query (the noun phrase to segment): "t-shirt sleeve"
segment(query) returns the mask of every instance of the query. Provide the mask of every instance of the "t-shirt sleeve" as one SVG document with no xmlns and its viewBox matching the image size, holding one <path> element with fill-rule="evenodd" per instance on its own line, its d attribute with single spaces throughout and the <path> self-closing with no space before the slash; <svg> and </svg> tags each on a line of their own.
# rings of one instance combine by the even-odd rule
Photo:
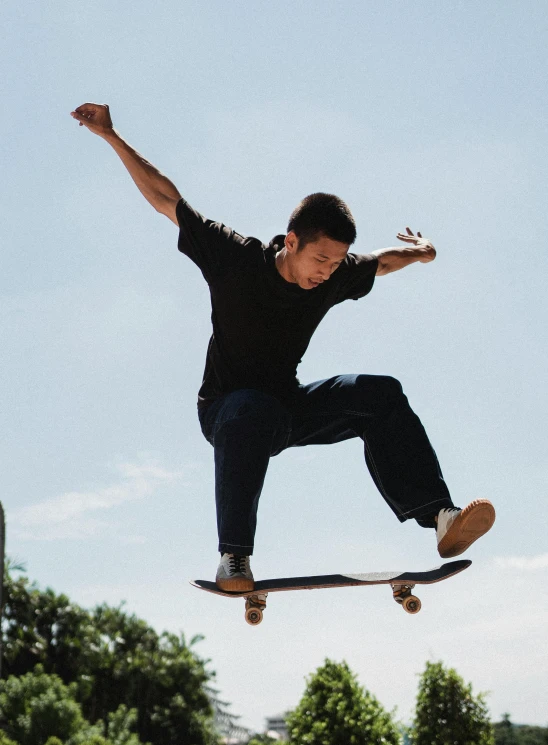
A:
<svg viewBox="0 0 548 745">
<path fill-rule="evenodd" d="M 199 267 L 207 281 L 224 273 L 231 264 L 238 260 L 238 256 L 247 239 L 222 223 L 212 221 L 204 217 L 190 206 L 186 200 L 182 199 L 177 204 L 176 213 L 179 225 L 178 250 L 185 254 Z"/>
<path fill-rule="evenodd" d="M 372 289 L 375 279 L 378 263 L 377 257 L 372 254 L 357 254 L 349 253 L 338 271 L 340 271 L 338 291 L 337 296 L 336 303 L 349 299 L 357 300 L 368 294 Z"/>
</svg>

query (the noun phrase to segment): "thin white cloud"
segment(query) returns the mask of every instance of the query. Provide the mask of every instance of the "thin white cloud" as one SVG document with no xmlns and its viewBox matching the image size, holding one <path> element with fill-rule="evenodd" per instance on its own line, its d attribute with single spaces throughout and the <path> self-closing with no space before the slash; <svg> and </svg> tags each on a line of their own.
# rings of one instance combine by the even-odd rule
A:
<svg viewBox="0 0 548 745">
<path fill-rule="evenodd" d="M 184 476 L 180 471 L 169 471 L 156 465 L 124 463 L 117 467 L 121 478 L 108 486 L 84 491 L 70 491 L 12 512 L 10 521 L 20 539 L 49 540 L 64 538 L 79 538 L 93 536 L 105 528 L 106 522 L 100 518 L 100 513 L 113 509 L 125 503 L 149 497 L 164 485 L 178 481 Z M 142 542 L 142 537 L 125 536 L 124 542 Z"/>
<path fill-rule="evenodd" d="M 548 553 L 544 553 L 536 556 L 522 556 L 500 557 L 495 557 L 495 563 L 498 567 L 505 568 L 519 569 L 520 570 L 531 571 L 548 568 Z"/>
</svg>

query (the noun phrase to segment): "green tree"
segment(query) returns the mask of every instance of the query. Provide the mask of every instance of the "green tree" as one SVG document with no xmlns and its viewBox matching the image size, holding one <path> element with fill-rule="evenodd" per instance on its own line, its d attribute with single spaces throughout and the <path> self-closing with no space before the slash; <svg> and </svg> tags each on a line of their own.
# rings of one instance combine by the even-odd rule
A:
<svg viewBox="0 0 548 745">
<path fill-rule="evenodd" d="M 58 676 L 62 683 L 73 686 L 75 700 L 81 704 L 83 717 L 93 724 L 102 721 L 103 731 L 97 735 L 108 737 L 109 716 L 123 705 L 137 711 L 136 729 L 140 740 L 158 745 L 178 745 L 182 741 L 195 745 L 210 745 L 217 742 L 213 727 L 213 713 L 206 687 L 213 674 L 206 670 L 207 662 L 200 659 L 193 650 L 199 636 L 187 643 L 183 635 L 159 634 L 142 620 L 124 611 L 122 607 L 114 608 L 102 605 L 90 612 L 81 608 L 64 595 L 58 595 L 49 589 L 42 591 L 25 577 L 12 578 L 9 573 L 5 574 L 3 641 L 3 675 L 23 676 L 33 671 L 37 663 L 42 664 L 44 673 Z"/>
<path fill-rule="evenodd" d="M 411 733 L 413 745 L 494 745 L 492 727 L 490 723 L 484 694 L 473 695 L 471 684 L 466 685 L 454 669 L 446 669 L 441 662 L 432 663 L 427 662 L 425 671 L 421 675 L 419 686 L 415 716 Z"/>
<path fill-rule="evenodd" d="M 50 589 L 41 591 L 25 577 L 14 578 L 7 572 L 4 579 L 3 666 L 3 676 L 13 675 L 18 676 L 32 671 L 38 663 L 42 664 L 46 673 L 57 674 L 66 683 L 78 679 L 84 670 L 99 665 L 101 633 L 94 625 L 92 615 L 74 604 L 64 595 L 57 595 Z"/>
<path fill-rule="evenodd" d="M 39 665 L 35 671 L 18 677 L 11 676 L 6 680 L 0 680 L 0 713 L 3 729 L 20 745 L 64 745 L 82 745 L 93 742 L 97 745 L 140 745 L 138 738 L 131 730 L 131 726 L 135 724 L 135 712 L 130 712 L 124 707 L 110 715 L 107 727 L 99 720 L 93 727 L 83 716 L 80 704 L 73 698 L 78 688 L 73 684 L 66 687 L 58 676 L 45 674 Z M 105 739 L 102 735 L 106 728 L 106 734 L 112 739 Z"/>
<path fill-rule="evenodd" d="M 526 725 L 517 726 L 518 740 L 519 745 L 548 745 L 548 728 L 538 726 Z"/>
<path fill-rule="evenodd" d="M 374 697 L 357 683 L 356 677 L 349 668 L 346 662 L 338 663 L 326 659 L 324 665 L 317 669 L 315 673 L 309 677 L 305 691 L 296 709 L 288 715 L 287 723 L 291 743 L 302 745 L 381 745 L 399 745 L 401 740 L 396 726 L 391 717 Z"/>
<path fill-rule="evenodd" d="M 501 722 L 495 723 L 493 729 L 494 729 L 495 745 L 548 745 L 548 728 L 528 725 L 514 725 L 510 720 L 510 714 L 504 713 Z"/>
<path fill-rule="evenodd" d="M 42 745 L 51 735 L 65 741 L 83 729 L 86 723 L 82 714 L 80 705 L 74 700 L 73 693 L 57 676 L 48 676 L 38 667 L 36 673 L 29 673 L 20 677 L 11 676 L 6 680 L 0 680 L 0 713 L 6 732 L 21 745 Z"/>
<path fill-rule="evenodd" d="M 501 722 L 494 725 L 494 731 L 495 745 L 518 745 L 518 741 L 514 726 L 510 719 L 510 714 L 505 713 Z"/>
</svg>

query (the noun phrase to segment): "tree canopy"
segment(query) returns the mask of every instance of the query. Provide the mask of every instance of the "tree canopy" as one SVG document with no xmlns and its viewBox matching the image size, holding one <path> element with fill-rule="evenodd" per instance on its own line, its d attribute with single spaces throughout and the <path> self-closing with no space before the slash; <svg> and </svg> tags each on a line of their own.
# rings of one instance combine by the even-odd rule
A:
<svg viewBox="0 0 548 745">
<path fill-rule="evenodd" d="M 548 745 L 548 728 L 538 726 L 526 725 L 517 725 L 511 722 L 509 713 L 504 713 L 501 721 L 494 724 L 495 745 Z"/>
<path fill-rule="evenodd" d="M 217 742 L 213 727 L 213 713 L 206 687 L 213 674 L 207 670 L 207 662 L 198 657 L 193 648 L 199 637 L 187 643 L 184 636 L 165 632 L 160 635 L 142 620 L 124 611 L 122 606 L 115 608 L 104 605 L 88 611 L 71 602 L 66 595 L 57 595 L 51 589 L 41 591 L 25 577 L 14 579 L 7 573 L 4 586 L 3 661 L 3 676 L 12 676 L 9 682 L 12 687 L 17 679 L 31 681 L 23 677 L 33 673 L 37 665 L 42 665 L 33 686 L 45 681 L 39 674 L 50 676 L 51 691 L 48 696 L 60 694 L 61 686 L 69 686 L 73 702 L 82 708 L 79 715 L 63 693 L 67 717 L 69 710 L 92 724 L 102 722 L 103 730 L 121 706 L 135 710 L 135 727 L 140 740 L 158 745 L 174 745 L 184 741 L 197 745 L 210 745 Z M 37 741 L 31 745 L 43 745 Z"/>
<path fill-rule="evenodd" d="M 81 706 L 76 700 L 77 687 L 74 683 L 69 686 L 64 685 L 59 676 L 43 674 L 42 666 L 38 665 L 34 671 L 19 677 L 11 676 L 6 680 L 0 680 L 0 709 L 3 726 L 14 743 L 18 745 L 40 745 L 44 743 L 51 745 L 132 745 L 141 745 L 137 736 L 133 731 L 137 719 L 136 710 L 129 710 L 122 704 L 116 711 L 109 714 L 106 722 L 101 720 L 92 725 L 83 716 Z M 7 741 L 0 740 L 0 745 L 7 745 Z"/>
<path fill-rule="evenodd" d="M 426 668 L 420 678 L 415 715 L 412 731 L 412 744 L 417 745 L 494 745 L 492 729 L 489 719 L 484 694 L 473 695 L 471 684 L 466 685 L 453 668 L 446 669 L 441 662 L 426 662 Z"/>
<path fill-rule="evenodd" d="M 288 717 L 287 722 L 291 742 L 306 745 L 398 745 L 401 741 L 398 730 L 390 714 L 386 712 L 376 698 L 357 683 L 355 674 L 351 672 L 346 662 L 336 663 L 326 658 L 324 665 L 318 668 L 314 674 L 309 677 L 305 691 L 297 707 Z"/>
</svg>

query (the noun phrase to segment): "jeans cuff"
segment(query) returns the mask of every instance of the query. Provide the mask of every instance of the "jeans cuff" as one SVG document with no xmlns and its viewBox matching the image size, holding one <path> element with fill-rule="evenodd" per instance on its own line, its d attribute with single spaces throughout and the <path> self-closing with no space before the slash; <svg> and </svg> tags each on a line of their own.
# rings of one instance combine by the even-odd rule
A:
<svg viewBox="0 0 548 745">
<path fill-rule="evenodd" d="M 454 507 L 452 500 L 445 497 L 428 504 L 426 507 L 418 507 L 406 513 L 404 519 L 415 519 L 419 526 L 426 528 L 435 528 L 436 524 L 435 520 L 441 509 Z"/>
<path fill-rule="evenodd" d="M 227 553 L 246 556 L 250 556 L 253 555 L 253 545 L 246 545 L 223 543 L 219 543 L 219 549 L 218 549 L 221 554 Z"/>
</svg>

